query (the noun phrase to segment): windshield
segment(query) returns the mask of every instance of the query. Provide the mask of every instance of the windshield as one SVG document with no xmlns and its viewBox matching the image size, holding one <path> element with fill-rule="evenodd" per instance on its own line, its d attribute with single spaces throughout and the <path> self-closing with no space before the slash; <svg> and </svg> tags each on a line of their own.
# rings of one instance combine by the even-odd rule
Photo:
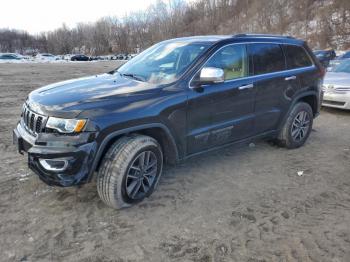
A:
<svg viewBox="0 0 350 262">
<path fill-rule="evenodd" d="M 335 72 L 341 72 L 350 73 L 350 60 L 348 60 L 341 62 L 341 63 L 334 66 L 330 71 Z"/>
<path fill-rule="evenodd" d="M 149 48 L 119 68 L 117 72 L 127 77 L 131 77 L 138 80 L 156 84 L 167 84 L 176 81 L 180 77 L 196 58 L 204 52 L 210 45 L 210 43 L 200 43 L 178 42 L 164 42 L 155 45 Z"/>
</svg>

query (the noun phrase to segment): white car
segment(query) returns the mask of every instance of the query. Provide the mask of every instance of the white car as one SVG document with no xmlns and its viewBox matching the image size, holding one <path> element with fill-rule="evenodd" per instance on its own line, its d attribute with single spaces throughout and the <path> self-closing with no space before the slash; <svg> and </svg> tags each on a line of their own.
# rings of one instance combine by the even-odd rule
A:
<svg viewBox="0 0 350 262">
<path fill-rule="evenodd" d="M 135 57 L 136 56 L 138 55 L 134 53 L 133 54 L 129 54 L 128 57 L 129 60 Z"/>
<path fill-rule="evenodd" d="M 344 60 L 343 61 L 331 68 L 331 70 L 327 72 L 324 79 L 323 88 L 324 93 L 322 105 L 328 107 L 332 107 L 337 108 L 346 109 L 350 110 L 350 59 Z"/>
<path fill-rule="evenodd" d="M 45 61 L 49 62 L 50 61 L 55 61 L 60 59 L 55 56 L 51 54 L 47 53 L 41 53 L 43 54 L 38 54 L 36 55 L 36 59 L 41 61 Z"/>
</svg>

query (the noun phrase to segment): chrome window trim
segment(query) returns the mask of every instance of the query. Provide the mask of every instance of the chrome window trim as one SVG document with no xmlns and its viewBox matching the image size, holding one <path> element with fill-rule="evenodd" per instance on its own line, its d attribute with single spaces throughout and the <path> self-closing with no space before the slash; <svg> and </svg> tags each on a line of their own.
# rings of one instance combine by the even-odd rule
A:
<svg viewBox="0 0 350 262">
<path fill-rule="evenodd" d="M 281 73 L 295 72 L 293 71 L 298 70 L 312 69 L 316 68 L 314 61 L 308 53 L 303 46 L 297 44 L 289 43 L 285 43 L 267 42 L 263 41 L 265 42 L 246 42 L 232 43 L 222 46 L 211 55 L 208 58 L 199 69 L 195 73 L 191 78 L 188 84 L 189 89 L 193 89 L 193 86 L 191 86 L 193 79 L 200 71 L 209 60 L 210 59 L 219 51 L 223 48 L 234 45 L 240 45 L 245 44 L 243 45 L 252 44 L 260 44 L 258 43 L 264 44 L 268 44 L 287 45 L 291 45 L 301 47 L 308 56 L 312 64 L 311 66 L 289 69 L 268 73 L 250 76 L 233 79 L 229 80 L 226 80 L 222 83 L 225 83 L 242 80 L 243 79 L 250 79 L 263 76 L 272 76 Z M 248 59 L 248 68 L 249 66 L 249 55 L 247 51 Z"/>
</svg>

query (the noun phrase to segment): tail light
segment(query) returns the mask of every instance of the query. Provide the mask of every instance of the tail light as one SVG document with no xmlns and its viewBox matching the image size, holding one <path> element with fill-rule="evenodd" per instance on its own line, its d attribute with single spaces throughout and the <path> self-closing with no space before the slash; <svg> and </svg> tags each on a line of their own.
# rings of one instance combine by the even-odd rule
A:
<svg viewBox="0 0 350 262">
<path fill-rule="evenodd" d="M 319 71 L 319 75 L 322 79 L 324 77 L 326 73 L 326 69 L 322 66 L 320 66 Z"/>
</svg>

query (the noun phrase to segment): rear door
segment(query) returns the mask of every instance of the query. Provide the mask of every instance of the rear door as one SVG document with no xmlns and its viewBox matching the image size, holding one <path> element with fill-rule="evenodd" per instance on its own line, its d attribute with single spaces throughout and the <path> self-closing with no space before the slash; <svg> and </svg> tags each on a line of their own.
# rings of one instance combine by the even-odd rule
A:
<svg viewBox="0 0 350 262">
<path fill-rule="evenodd" d="M 292 89 L 293 92 L 289 92 L 288 95 L 290 98 L 296 95 L 300 92 L 304 92 L 306 88 L 311 90 L 315 87 L 319 86 L 319 71 L 313 63 L 311 58 L 306 51 L 304 47 L 296 45 L 286 45 L 288 44 L 282 45 L 286 57 L 287 67 L 289 74 L 296 77 L 299 84 L 298 88 Z"/>
<path fill-rule="evenodd" d="M 281 45 L 277 43 L 253 43 L 248 45 L 248 52 L 250 57 L 253 62 L 253 74 L 256 86 L 255 113 L 255 119 L 254 130 L 255 134 L 260 134 L 277 129 L 278 124 L 283 117 L 283 113 L 286 109 L 290 101 L 289 93 L 299 87 L 299 81 L 296 76 L 287 71 L 287 67 L 285 57 Z"/>
</svg>

